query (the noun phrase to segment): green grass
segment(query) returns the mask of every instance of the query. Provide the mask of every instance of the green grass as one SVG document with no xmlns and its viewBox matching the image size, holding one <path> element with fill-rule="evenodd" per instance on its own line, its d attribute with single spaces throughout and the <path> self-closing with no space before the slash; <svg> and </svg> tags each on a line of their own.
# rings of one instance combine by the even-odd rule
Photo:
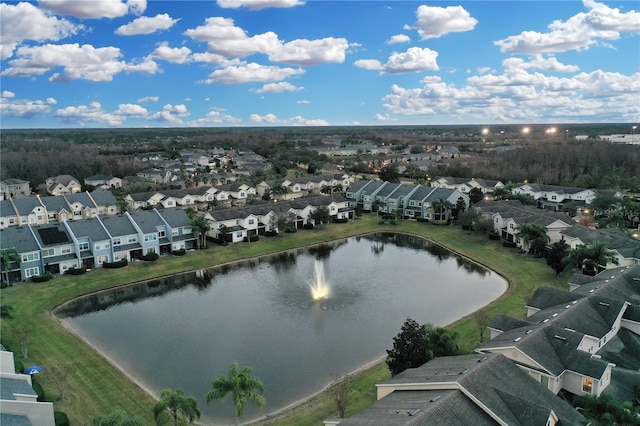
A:
<svg viewBox="0 0 640 426">
<path fill-rule="evenodd" d="M 430 238 L 461 254 L 490 268 L 509 280 L 510 286 L 506 293 L 487 307 L 491 316 L 502 313 L 523 319 L 525 312 L 524 302 L 540 284 L 566 289 L 566 278 L 556 279 L 552 270 L 541 260 L 519 254 L 516 250 L 502 247 L 498 242 L 449 226 L 437 226 L 415 222 L 400 222 L 397 226 L 376 224 L 376 215 L 367 215 L 361 219 L 344 224 L 330 224 L 321 229 L 305 230 L 273 238 L 264 238 L 254 243 L 238 243 L 224 247 L 212 246 L 208 249 L 189 253 L 185 256 L 167 256 L 155 262 L 135 262 L 122 269 L 97 269 L 80 276 L 64 275 L 44 283 L 23 283 L 1 290 L 2 304 L 13 306 L 13 318 L 0 320 L 0 328 L 3 344 L 13 351 L 18 362 L 21 354 L 20 347 L 15 335 L 16 328 L 19 324 L 30 330 L 29 358 L 23 361 L 25 365 L 37 364 L 43 366 L 43 372 L 35 378 L 43 385 L 48 399 L 54 402 L 54 409 L 66 412 L 73 424 L 88 424 L 96 415 L 105 415 L 117 408 L 144 416 L 145 424 L 153 424 L 152 411 L 154 400 L 93 349 L 63 327 L 50 313 L 54 307 L 72 298 L 98 290 L 170 274 L 208 267 L 265 254 L 347 237 L 378 230 L 401 231 Z M 272 424 L 318 425 L 324 418 L 337 417 L 337 411 L 329 393 L 324 392 L 302 405 L 266 422 Z M 357 375 L 354 380 L 349 415 L 375 402 L 375 383 L 389 379 L 389 373 L 385 364 L 381 363 Z M 448 326 L 458 333 L 460 347 L 469 352 L 478 344 L 479 334 L 473 319 L 470 315 Z M 66 387 L 66 402 L 56 402 L 58 393 L 51 377 L 47 375 L 53 365 L 70 364 L 72 368 Z M 390 347 L 393 336 L 389 336 Z"/>
</svg>

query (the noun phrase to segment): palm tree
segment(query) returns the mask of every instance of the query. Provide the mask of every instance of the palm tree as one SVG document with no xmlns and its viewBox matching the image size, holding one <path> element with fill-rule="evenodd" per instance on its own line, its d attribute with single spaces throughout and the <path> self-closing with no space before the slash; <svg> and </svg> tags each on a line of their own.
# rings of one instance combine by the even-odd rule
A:
<svg viewBox="0 0 640 426">
<path fill-rule="evenodd" d="M 533 223 L 525 223 L 518 226 L 516 230 L 518 231 L 517 237 L 523 241 L 523 250 L 528 253 L 530 246 L 530 242 L 538 239 L 543 240 L 545 244 L 550 240 L 546 232 L 546 228 L 541 225 Z"/>
<path fill-rule="evenodd" d="M 195 398 L 185 395 L 182 389 L 175 390 L 165 389 L 161 394 L 160 400 L 154 407 L 154 416 L 157 421 L 161 421 L 164 416 L 166 416 L 166 412 L 169 411 L 174 421 L 174 426 L 178 426 L 178 419 L 185 419 L 189 422 L 199 419 L 201 414 L 197 406 L 197 402 Z"/>
<path fill-rule="evenodd" d="M 615 253 L 607 248 L 605 243 L 598 240 L 594 240 L 587 250 L 587 255 L 583 265 L 587 266 L 592 271 L 594 275 L 598 273 L 600 269 L 606 269 L 607 263 L 620 264 Z"/>
<path fill-rule="evenodd" d="M 264 389 L 263 383 L 258 379 L 253 376 L 252 367 L 246 366 L 240 370 L 240 368 L 237 362 L 233 362 L 226 377 L 222 375 L 216 378 L 212 383 L 211 390 L 204 396 L 207 404 L 214 400 L 223 400 L 228 394 L 232 394 L 233 403 L 236 410 L 236 414 L 235 423 L 238 424 L 238 419 L 243 416 L 246 402 L 249 401 L 253 402 L 259 407 L 264 406 L 265 400 L 263 395 Z"/>
<path fill-rule="evenodd" d="M 376 198 L 372 203 L 372 207 L 371 205 L 372 211 L 375 210 L 377 214 L 378 217 L 379 215 L 380 208 L 384 206 L 384 203 L 380 200 Z"/>
<path fill-rule="evenodd" d="M 198 248 L 206 248 L 206 238 L 207 234 L 210 229 L 210 222 L 203 216 L 198 214 L 194 214 L 191 218 L 191 226 L 193 230 L 194 235 L 198 242 Z"/>
<path fill-rule="evenodd" d="M 444 220 L 443 215 L 447 212 L 451 210 L 454 206 L 453 204 L 444 198 L 440 198 L 431 204 L 434 211 L 438 211 L 438 220 L 440 221 Z M 435 216 L 434 219 L 435 221 Z"/>
</svg>

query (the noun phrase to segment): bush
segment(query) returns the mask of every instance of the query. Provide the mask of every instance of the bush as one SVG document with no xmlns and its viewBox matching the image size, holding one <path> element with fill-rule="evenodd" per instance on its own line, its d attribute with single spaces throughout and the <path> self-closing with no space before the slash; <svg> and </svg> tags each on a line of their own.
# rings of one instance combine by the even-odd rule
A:
<svg viewBox="0 0 640 426">
<path fill-rule="evenodd" d="M 55 426 L 69 426 L 70 424 L 68 417 L 65 412 L 58 411 L 54 411 L 54 416 Z"/>
<path fill-rule="evenodd" d="M 348 221 L 348 219 L 346 218 L 334 218 L 333 221 L 335 223 L 347 223 Z"/>
<path fill-rule="evenodd" d="M 513 242 L 505 240 L 502 243 L 503 246 L 509 248 L 516 248 L 517 246 L 516 242 Z"/>
<path fill-rule="evenodd" d="M 259 240 L 259 236 L 255 234 L 248 237 L 243 237 L 243 241 L 246 242 L 254 242 Z"/>
<path fill-rule="evenodd" d="M 84 267 L 77 268 L 73 267 L 68 269 L 66 272 L 67 274 L 72 275 L 81 275 L 85 273 L 86 273 L 86 267 L 82 266 Z"/>
<path fill-rule="evenodd" d="M 25 369 L 23 362 L 20 360 L 15 360 L 14 362 L 15 370 L 16 372 L 22 374 L 24 371 L 24 367 Z M 9 350 L 8 347 L 7 350 Z"/>
<path fill-rule="evenodd" d="M 314 229 L 314 225 L 311 223 L 305 223 L 303 226 L 303 228 L 309 230 Z"/>
<path fill-rule="evenodd" d="M 275 231 L 266 231 L 265 234 L 266 237 L 274 237 L 278 235 L 279 234 Z"/>
<path fill-rule="evenodd" d="M 172 251 L 172 255 L 179 256 L 184 256 L 186 253 L 186 249 L 181 249 Z"/>
<path fill-rule="evenodd" d="M 144 261 L 155 261 L 159 259 L 159 255 L 157 253 L 153 252 L 150 252 L 145 255 L 144 255 L 140 258 Z"/>
<path fill-rule="evenodd" d="M 36 392 L 37 396 L 37 401 L 41 402 L 45 402 L 46 401 L 45 396 L 45 392 L 43 387 L 38 381 L 32 380 L 32 387 L 35 392 Z"/>
<path fill-rule="evenodd" d="M 497 232 L 493 232 L 488 234 L 489 238 L 489 239 L 494 240 L 500 240 L 500 234 L 496 233 Z"/>
<path fill-rule="evenodd" d="M 112 262 L 104 262 L 103 265 L 104 268 L 112 268 L 110 269 L 120 268 L 128 265 L 128 262 L 126 258 L 118 261 Z"/>
<path fill-rule="evenodd" d="M 416 218 L 417 221 L 420 222 L 429 222 L 429 220 L 428 219 L 419 217 L 420 218 Z"/>
<path fill-rule="evenodd" d="M 296 233 L 297 231 L 297 229 L 295 228 L 286 228 L 285 231 L 285 233 Z"/>
<path fill-rule="evenodd" d="M 53 278 L 53 274 L 50 272 L 46 272 L 45 274 L 33 276 L 32 279 L 33 282 L 39 282 L 37 283 L 44 282 L 51 280 Z"/>
</svg>

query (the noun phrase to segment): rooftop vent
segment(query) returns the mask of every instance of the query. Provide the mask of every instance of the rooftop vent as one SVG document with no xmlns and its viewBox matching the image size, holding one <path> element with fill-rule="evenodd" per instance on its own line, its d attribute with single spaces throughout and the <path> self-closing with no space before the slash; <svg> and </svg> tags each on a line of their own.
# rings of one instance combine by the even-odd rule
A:
<svg viewBox="0 0 640 426">
<path fill-rule="evenodd" d="M 552 317 L 556 317 L 558 314 L 559 313 L 556 313 L 552 314 Z"/>
<path fill-rule="evenodd" d="M 546 323 L 550 320 L 547 318 L 543 320 L 542 323 Z"/>
<path fill-rule="evenodd" d="M 566 338 L 562 336 L 558 335 L 554 335 L 554 338 L 564 341 L 566 341 Z"/>
<path fill-rule="evenodd" d="M 484 356 L 477 361 L 478 362 L 483 362 L 487 360 L 489 358 L 486 356 Z"/>
<path fill-rule="evenodd" d="M 462 374 L 461 375 L 468 373 L 466 372 L 469 372 L 470 369 L 469 368 L 465 368 L 458 374 Z"/>
<path fill-rule="evenodd" d="M 422 409 L 417 409 L 411 412 L 408 412 L 409 417 L 410 416 L 414 416 L 418 414 L 421 410 Z"/>
<path fill-rule="evenodd" d="M 521 340 L 522 338 L 523 337 L 518 337 L 514 339 L 514 342 L 517 342 Z"/>
<path fill-rule="evenodd" d="M 433 397 L 430 401 L 430 402 L 434 402 L 440 399 L 441 397 L 441 395 L 437 395 Z"/>
<path fill-rule="evenodd" d="M 599 305 L 606 307 L 610 307 L 610 304 L 608 303 L 603 302 L 599 302 Z"/>
<path fill-rule="evenodd" d="M 571 307 L 570 303 L 569 305 L 567 305 L 566 304 L 565 309 L 569 309 Z"/>
<path fill-rule="evenodd" d="M 589 293 L 593 293 L 595 289 L 591 289 L 590 291 L 589 289 Z"/>
<path fill-rule="evenodd" d="M 567 327 L 564 328 L 564 329 L 571 332 L 575 332 L 577 330 Z"/>
<path fill-rule="evenodd" d="M 530 334 L 533 330 L 532 329 L 528 329 L 525 333 L 526 334 Z"/>
</svg>

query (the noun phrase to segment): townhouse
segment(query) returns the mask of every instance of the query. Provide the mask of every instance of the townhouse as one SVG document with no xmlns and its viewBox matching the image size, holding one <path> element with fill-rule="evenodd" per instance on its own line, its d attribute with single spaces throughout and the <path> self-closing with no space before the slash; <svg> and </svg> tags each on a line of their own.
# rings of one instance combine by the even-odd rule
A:
<svg viewBox="0 0 640 426">
<path fill-rule="evenodd" d="M 481 190 L 485 194 L 491 194 L 495 189 L 502 188 L 505 186 L 501 181 L 470 178 L 472 179 L 455 177 L 440 177 L 431 181 L 431 186 L 436 187 L 450 189 L 455 189 L 467 195 L 472 189 L 477 188 Z"/>
<path fill-rule="evenodd" d="M 49 402 L 42 402 L 38 401 L 38 396 L 33 387 L 33 380 L 31 375 L 16 373 L 16 367 L 13 353 L 8 351 L 0 344 L 0 380 L 1 384 L 0 401 L 0 424 L 7 425 L 28 425 L 53 426 L 56 424 L 55 420 L 53 403 Z"/>
<path fill-rule="evenodd" d="M 406 184 L 396 184 L 387 182 L 368 180 L 370 181 L 358 180 L 346 190 L 346 195 L 352 206 L 361 208 L 365 211 L 374 211 L 374 203 L 378 211 L 389 213 L 400 210 L 402 217 L 430 221 L 437 220 L 449 220 L 452 216 L 452 209 L 445 209 L 440 212 L 435 211 L 433 206 L 443 201 L 449 202 L 452 206 L 456 206 L 460 203 L 464 203 L 464 210 L 468 209 L 470 201 L 468 196 L 455 189 L 448 189 Z M 441 213 L 443 217 L 439 218 Z"/>
<path fill-rule="evenodd" d="M 523 194 L 531 196 L 536 201 L 539 208 L 547 209 L 557 211 L 563 211 L 563 205 L 570 202 L 574 202 L 581 205 L 586 204 L 590 204 L 599 195 L 596 190 L 590 189 L 552 185 L 545 185 L 526 182 L 511 189 L 513 194 Z"/>
<path fill-rule="evenodd" d="M 517 425 L 527 426 L 582 425 L 585 418 L 567 403 L 542 386 L 503 355 L 490 353 L 435 358 L 419 367 L 407 369 L 387 381 L 377 384 L 377 401 L 368 407 L 346 419 L 326 419 L 323 424 L 344 426 L 363 425 Z"/>
<path fill-rule="evenodd" d="M 605 244 L 607 249 L 611 250 L 617 259 L 617 265 L 610 262 L 606 265 L 602 265 L 608 268 L 619 266 L 626 266 L 640 263 L 640 241 L 629 236 L 629 234 L 618 228 L 613 228 L 593 229 L 579 224 L 575 224 L 570 227 L 563 229 L 560 233 L 562 239 L 568 244 L 572 250 L 582 245 L 589 246 L 595 241 L 599 241 Z"/>
<path fill-rule="evenodd" d="M 12 199 L 0 201 L 0 230 L 12 226 L 35 225 L 41 225 L 69 220 L 85 219 L 95 217 L 99 215 L 116 215 L 118 211 L 117 201 L 110 191 L 97 190 L 92 192 L 81 192 L 65 195 L 42 197 L 38 196 Z"/>
<path fill-rule="evenodd" d="M 61 274 L 72 268 L 85 267 L 89 269 L 102 266 L 106 262 L 113 262 L 124 259 L 131 261 L 150 253 L 166 254 L 183 249 L 191 249 L 196 245 L 189 218 L 182 209 L 154 209 L 130 214 L 88 218 L 41 225 L 29 225 L 10 227 L 0 230 L 0 253 L 2 253 L 2 281 L 10 283 L 29 279 L 46 273 Z"/>
<path fill-rule="evenodd" d="M 570 280 L 572 291 L 565 291 L 540 287 L 527 302 L 527 317 L 523 320 L 497 315 L 490 324 L 491 340 L 479 346 L 476 351 L 480 353 L 501 353 L 554 393 L 565 392 L 598 396 L 606 391 L 628 400 L 633 383 L 640 383 L 640 345 L 640 313 L 632 301 L 640 298 L 640 264 L 605 271 L 593 278 L 577 274 Z"/>
<path fill-rule="evenodd" d="M 0 200 L 6 200 L 10 198 L 17 197 L 22 197 L 31 195 L 30 182 L 24 180 L 13 178 L 8 178 L 0 182 Z"/>
</svg>

